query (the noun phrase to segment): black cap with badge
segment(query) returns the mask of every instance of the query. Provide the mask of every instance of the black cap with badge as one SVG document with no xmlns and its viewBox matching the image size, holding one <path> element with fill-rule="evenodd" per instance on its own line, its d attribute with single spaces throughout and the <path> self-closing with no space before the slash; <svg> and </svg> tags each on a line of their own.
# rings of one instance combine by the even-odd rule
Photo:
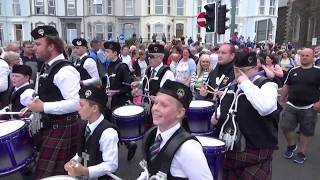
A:
<svg viewBox="0 0 320 180">
<path fill-rule="evenodd" d="M 234 66 L 237 67 L 242 68 L 240 67 L 256 66 L 257 64 L 257 57 L 255 52 L 245 53 L 246 52 L 241 52 L 237 54 L 236 53 L 236 57 L 234 62 Z"/>
<path fill-rule="evenodd" d="M 164 54 L 164 46 L 160 44 L 150 44 L 148 48 L 148 52 L 151 53 L 160 53 Z"/>
<path fill-rule="evenodd" d="M 107 49 L 112 49 L 110 50 L 118 52 L 118 54 L 120 54 L 121 48 L 120 44 L 117 42 L 112 41 L 108 41 L 104 43 L 104 48 Z"/>
<path fill-rule="evenodd" d="M 106 102 L 106 95 L 104 91 L 102 89 L 94 87 L 89 86 L 85 86 L 81 88 L 79 92 L 80 98 L 90 100 L 99 104 L 103 107 L 105 106 Z"/>
<path fill-rule="evenodd" d="M 183 84 L 179 82 L 168 80 L 167 80 L 160 89 L 159 92 L 169 95 L 176 99 L 187 109 L 189 106 L 192 100 L 193 96 L 191 91 L 190 88 Z"/>
<path fill-rule="evenodd" d="M 14 65 L 12 68 L 12 73 L 16 73 L 30 76 L 32 75 L 32 70 L 29 66 L 25 65 Z"/>
<path fill-rule="evenodd" d="M 73 39 L 72 44 L 75 46 L 82 46 L 87 47 L 87 41 L 85 39 L 81 38 L 75 38 L 77 39 Z"/>
<path fill-rule="evenodd" d="M 55 27 L 47 25 L 43 26 L 39 26 L 32 30 L 31 35 L 35 40 L 46 36 L 59 36 L 57 31 Z"/>
</svg>

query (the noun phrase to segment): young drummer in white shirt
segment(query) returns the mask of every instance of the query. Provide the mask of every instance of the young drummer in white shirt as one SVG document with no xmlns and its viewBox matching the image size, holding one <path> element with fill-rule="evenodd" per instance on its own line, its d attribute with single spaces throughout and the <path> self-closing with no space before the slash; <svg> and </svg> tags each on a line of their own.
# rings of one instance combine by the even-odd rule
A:
<svg viewBox="0 0 320 180">
<path fill-rule="evenodd" d="M 147 162 L 147 167 L 151 177 L 160 171 L 166 174 L 168 180 L 173 179 L 208 180 L 214 179 L 211 173 L 201 145 L 196 139 L 196 138 L 185 131 L 181 124 L 187 109 L 192 99 L 192 95 L 190 88 L 181 83 L 173 81 L 167 80 L 157 94 L 152 108 L 153 122 L 156 126 L 148 131 L 145 136 L 143 146 L 144 158 Z M 168 147 L 181 139 L 181 134 L 183 134 L 184 140 L 180 140 L 181 144 L 173 148 L 176 149 L 175 154 L 167 154 Z M 160 135 L 162 140 L 158 148 L 160 149 L 156 155 L 154 154 L 155 140 Z M 145 172 L 140 175 L 139 180 L 146 179 L 146 174 Z M 163 172 L 160 167 L 163 167 L 166 166 L 167 172 Z M 173 157 L 171 162 L 167 161 L 167 157 Z"/>
<path fill-rule="evenodd" d="M 118 145 L 119 139 L 117 131 L 114 125 L 107 121 L 102 114 L 103 110 L 103 104 L 105 104 L 105 96 L 104 92 L 100 89 L 93 87 L 85 87 L 80 90 L 80 106 L 79 113 L 82 120 L 88 120 L 88 122 L 85 126 L 81 128 L 81 144 L 79 148 L 78 152 L 70 161 L 66 163 L 64 167 L 68 174 L 72 176 L 86 176 L 90 179 L 104 179 L 108 178 L 107 173 L 112 173 L 116 171 L 118 167 Z M 90 135 L 86 136 L 87 126 L 90 130 Z M 87 163 L 87 167 L 83 166 Z"/>
</svg>

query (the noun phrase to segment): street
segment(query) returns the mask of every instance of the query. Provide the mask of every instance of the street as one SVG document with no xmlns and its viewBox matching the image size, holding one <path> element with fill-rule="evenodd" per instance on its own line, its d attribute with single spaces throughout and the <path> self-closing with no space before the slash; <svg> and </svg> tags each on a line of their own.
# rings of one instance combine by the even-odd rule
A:
<svg viewBox="0 0 320 180">
<path fill-rule="evenodd" d="M 318 121 L 313 140 L 308 153 L 306 162 L 302 165 L 294 163 L 292 160 L 283 159 L 282 154 L 286 147 L 286 143 L 282 132 L 279 132 L 279 150 L 274 152 L 273 169 L 273 173 L 272 180 L 288 180 L 286 179 L 295 180 L 320 180 L 320 164 L 319 166 L 320 158 L 320 140 L 320 126 Z M 131 180 L 137 178 L 142 170 L 139 165 L 139 161 L 142 159 L 141 148 L 141 141 L 138 141 L 138 147 L 137 152 L 134 158 L 129 163 L 126 159 L 127 150 L 122 144 L 119 148 L 119 169 L 116 175 L 125 180 Z M 21 176 L 17 173 L 12 175 L 5 177 L 0 178 L 0 180 L 22 180 Z"/>
</svg>

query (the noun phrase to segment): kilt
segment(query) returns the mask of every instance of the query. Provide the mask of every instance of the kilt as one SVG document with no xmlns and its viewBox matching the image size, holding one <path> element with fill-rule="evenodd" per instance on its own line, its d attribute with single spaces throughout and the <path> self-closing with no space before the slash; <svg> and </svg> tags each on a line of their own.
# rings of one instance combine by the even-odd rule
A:
<svg viewBox="0 0 320 180">
<path fill-rule="evenodd" d="M 223 179 L 226 180 L 271 180 L 272 172 L 272 159 L 273 149 L 262 149 L 260 150 L 247 150 L 243 152 L 234 152 L 230 151 L 226 153 L 226 157 L 224 162 L 223 171 Z"/>
<path fill-rule="evenodd" d="M 80 129 L 80 121 L 78 117 L 75 117 L 71 120 L 76 121 L 71 124 L 55 128 L 41 129 L 39 133 L 34 136 L 34 142 L 38 147 L 39 153 L 37 162 L 36 167 L 36 171 L 33 179 L 40 179 L 45 177 L 59 175 L 63 175 L 67 173 L 64 169 L 64 164 L 70 160 L 77 152 L 80 141 L 79 135 Z M 59 120 L 63 121 L 67 121 L 67 117 Z"/>
</svg>

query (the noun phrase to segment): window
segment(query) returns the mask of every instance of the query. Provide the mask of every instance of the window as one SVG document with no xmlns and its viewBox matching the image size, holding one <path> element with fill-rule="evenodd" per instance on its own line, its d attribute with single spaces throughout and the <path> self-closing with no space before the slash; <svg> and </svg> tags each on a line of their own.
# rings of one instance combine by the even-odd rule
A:
<svg viewBox="0 0 320 180">
<path fill-rule="evenodd" d="M 92 27 L 90 23 L 88 23 L 88 33 L 89 39 L 92 39 L 93 35 L 92 37 Z"/>
<path fill-rule="evenodd" d="M 146 13 L 150 15 L 151 13 L 151 0 L 147 0 L 147 6 L 148 6 L 147 10 L 148 12 Z"/>
<path fill-rule="evenodd" d="M 167 0 L 167 14 L 170 15 L 171 13 L 171 0 Z"/>
<path fill-rule="evenodd" d="M 270 0 L 270 6 L 269 11 L 269 15 L 275 15 L 275 8 L 276 4 L 275 6 L 275 0 Z"/>
<path fill-rule="evenodd" d="M 3 24 L 0 24 L 0 45 L 3 46 L 3 41 L 4 39 L 3 34 L 4 36 L 3 31 Z"/>
<path fill-rule="evenodd" d="M 48 14 L 51 15 L 55 15 L 55 0 L 48 0 Z"/>
<path fill-rule="evenodd" d="M 95 7 L 95 14 L 98 15 L 102 15 L 102 10 L 103 12 L 102 8 L 102 4 L 96 4 Z"/>
<path fill-rule="evenodd" d="M 104 29 L 104 28 L 103 24 L 96 24 L 95 27 L 95 33 L 96 31 L 95 37 L 98 39 L 103 39 Z"/>
<path fill-rule="evenodd" d="M 35 27 L 42 26 L 46 25 L 45 24 L 41 22 L 39 22 L 35 24 Z"/>
<path fill-rule="evenodd" d="M 16 41 L 21 41 L 22 39 L 22 24 L 16 24 L 14 25 L 15 27 L 15 33 Z"/>
<path fill-rule="evenodd" d="M 134 6 L 133 2 L 134 4 L 133 0 L 126 0 L 125 3 L 125 16 L 133 16 L 134 14 Z"/>
<path fill-rule="evenodd" d="M 150 40 L 151 34 L 151 30 L 150 25 L 147 25 L 147 39 Z"/>
<path fill-rule="evenodd" d="M 163 14 L 163 0 L 155 0 L 155 14 Z"/>
<path fill-rule="evenodd" d="M 16 16 L 20 16 L 21 14 L 21 12 L 19 0 L 13 0 L 13 15 Z"/>
<path fill-rule="evenodd" d="M 108 15 L 112 15 L 112 0 L 107 0 L 107 13 Z"/>
<path fill-rule="evenodd" d="M 198 0 L 197 9 L 198 15 L 201 11 L 202 7 L 202 0 Z"/>
<path fill-rule="evenodd" d="M 157 36 L 157 39 L 161 39 L 163 32 L 164 34 L 163 29 L 163 25 L 161 24 L 156 24 L 155 27 L 155 32 Z"/>
<path fill-rule="evenodd" d="M 67 0 L 67 15 L 70 16 L 75 16 L 76 14 L 76 4 L 75 0 Z"/>
<path fill-rule="evenodd" d="M 167 41 L 170 41 L 171 35 L 170 37 L 171 33 L 171 25 L 168 25 L 167 28 Z"/>
<path fill-rule="evenodd" d="M 296 15 L 294 18 L 293 24 L 292 28 L 293 26 L 292 34 L 293 38 L 294 39 L 292 40 L 297 42 L 299 40 L 300 26 L 300 22 L 301 20 L 299 15 Z"/>
<path fill-rule="evenodd" d="M 43 15 L 44 13 L 44 4 L 43 0 L 35 0 L 35 14 L 38 15 Z"/>
<path fill-rule="evenodd" d="M 88 0 L 88 15 L 91 15 L 92 13 L 92 1 L 90 0 Z"/>
<path fill-rule="evenodd" d="M 184 14 L 184 0 L 177 0 L 177 15 L 179 16 L 183 16 Z"/>
<path fill-rule="evenodd" d="M 238 15 L 239 15 L 239 0 L 236 0 L 236 8 L 235 6 L 236 10 L 235 14 Z"/>
<path fill-rule="evenodd" d="M 265 0 L 260 0 L 259 5 L 259 12 L 258 10 L 259 14 L 260 15 L 264 15 L 265 13 Z"/>
<path fill-rule="evenodd" d="M 113 35 L 113 24 L 112 23 L 108 23 L 107 28 L 107 40 L 111 40 Z"/>
<path fill-rule="evenodd" d="M 3 6 L 2 0 L 0 0 L 0 15 L 2 15 L 2 4 Z M 1 25 L 2 27 L 2 24 Z M 0 40 L 1 40 L 1 39 L 0 38 Z M 0 45 L 1 45 L 1 44 L 0 43 Z"/>
</svg>

